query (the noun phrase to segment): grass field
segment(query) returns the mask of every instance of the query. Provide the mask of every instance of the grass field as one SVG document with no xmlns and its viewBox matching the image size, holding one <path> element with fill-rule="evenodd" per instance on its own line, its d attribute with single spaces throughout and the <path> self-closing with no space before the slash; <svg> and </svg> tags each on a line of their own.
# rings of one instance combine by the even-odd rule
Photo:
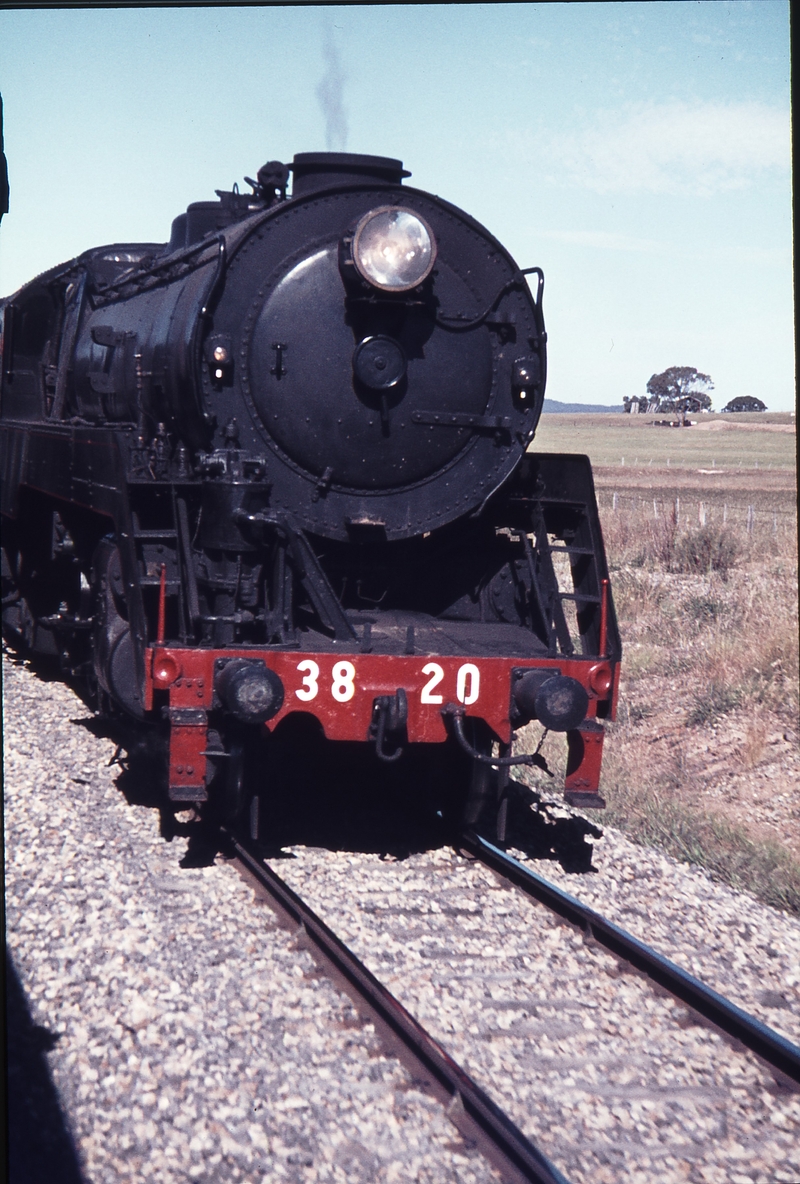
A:
<svg viewBox="0 0 800 1184">
<path fill-rule="evenodd" d="M 642 415 L 555 415 L 544 417 L 533 447 L 537 450 L 586 452 L 592 459 L 614 595 L 624 646 L 619 717 L 608 729 L 601 789 L 610 804 L 604 819 L 645 844 L 654 844 L 777 906 L 800 914 L 800 791 L 796 479 L 793 423 L 788 415 L 743 416 L 731 427 L 727 416 L 701 417 L 712 425 L 709 430 L 656 428 Z M 563 738 L 548 736 L 542 753 L 558 766 Z M 546 779 L 533 775 L 533 785 L 547 790 Z"/>
<path fill-rule="evenodd" d="M 781 469 L 794 471 L 796 463 L 796 438 L 793 419 L 789 413 L 764 413 L 760 415 L 695 415 L 696 426 L 681 428 L 657 426 L 653 422 L 666 416 L 620 414 L 546 414 L 540 420 L 533 446 L 536 451 L 585 453 L 597 466 L 639 467 L 658 466 L 696 469 L 700 468 Z"/>
</svg>

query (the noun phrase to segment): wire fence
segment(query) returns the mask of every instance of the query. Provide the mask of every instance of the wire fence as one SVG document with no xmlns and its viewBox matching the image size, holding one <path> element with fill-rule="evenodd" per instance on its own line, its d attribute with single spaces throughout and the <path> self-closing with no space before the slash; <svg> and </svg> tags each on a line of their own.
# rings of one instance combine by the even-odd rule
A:
<svg viewBox="0 0 800 1184">
<path fill-rule="evenodd" d="M 750 535 L 770 531 L 776 535 L 788 531 L 795 532 L 797 527 L 797 512 L 795 508 L 764 506 L 750 503 L 715 500 L 686 500 L 679 497 L 651 498 L 641 495 L 621 494 L 617 491 L 598 491 L 598 505 L 602 511 L 614 513 L 631 512 L 642 520 L 668 519 L 680 527 L 715 525 L 742 529 Z"/>
</svg>

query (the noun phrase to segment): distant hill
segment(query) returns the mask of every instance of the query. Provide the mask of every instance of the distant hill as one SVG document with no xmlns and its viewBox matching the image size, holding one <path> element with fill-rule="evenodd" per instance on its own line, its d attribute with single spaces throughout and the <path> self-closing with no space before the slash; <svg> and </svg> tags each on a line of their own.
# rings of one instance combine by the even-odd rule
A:
<svg viewBox="0 0 800 1184">
<path fill-rule="evenodd" d="M 579 403 L 567 403 L 545 398 L 543 405 L 543 413 L 621 413 L 624 409 L 622 404 L 616 406 Z"/>
</svg>

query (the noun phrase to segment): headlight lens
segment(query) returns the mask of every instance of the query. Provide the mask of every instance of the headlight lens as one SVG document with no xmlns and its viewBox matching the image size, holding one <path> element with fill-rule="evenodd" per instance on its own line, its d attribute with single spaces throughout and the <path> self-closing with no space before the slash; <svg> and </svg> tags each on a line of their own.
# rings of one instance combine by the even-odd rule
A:
<svg viewBox="0 0 800 1184">
<path fill-rule="evenodd" d="M 436 258 L 436 244 L 431 230 L 420 216 L 406 209 L 393 207 L 383 207 L 366 214 L 358 224 L 353 241 L 353 260 L 360 275 L 372 285 L 383 291 L 402 292 L 418 286 L 430 274 Z"/>
</svg>

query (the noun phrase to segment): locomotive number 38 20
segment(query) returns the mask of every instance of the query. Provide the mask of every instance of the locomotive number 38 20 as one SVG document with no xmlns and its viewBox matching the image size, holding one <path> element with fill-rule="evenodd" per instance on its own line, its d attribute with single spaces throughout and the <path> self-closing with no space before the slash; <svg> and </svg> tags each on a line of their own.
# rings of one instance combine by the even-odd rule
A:
<svg viewBox="0 0 800 1184">
<path fill-rule="evenodd" d="M 354 698 L 356 688 L 356 667 L 351 661 L 339 661 L 332 666 L 329 691 L 333 699 L 342 704 Z M 480 671 L 474 663 L 464 663 L 456 671 L 455 694 L 457 700 L 467 706 L 474 704 L 480 696 Z M 424 704 L 441 705 L 444 701 L 444 692 L 445 671 L 439 663 L 429 662 L 420 670 L 426 680 L 420 691 L 420 702 Z M 320 668 L 318 663 L 308 658 L 295 667 L 303 675 L 302 684 L 294 693 L 300 701 L 309 702 L 315 699 L 320 691 Z"/>
</svg>

